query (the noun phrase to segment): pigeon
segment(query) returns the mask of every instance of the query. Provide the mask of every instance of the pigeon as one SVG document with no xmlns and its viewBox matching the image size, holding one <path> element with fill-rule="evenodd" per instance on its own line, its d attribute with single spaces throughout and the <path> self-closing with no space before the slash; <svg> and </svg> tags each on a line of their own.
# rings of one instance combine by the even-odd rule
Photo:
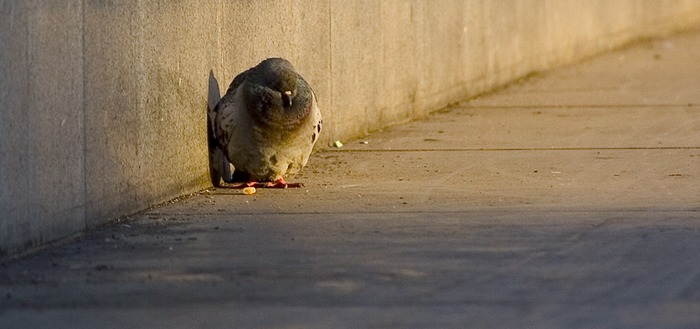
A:
<svg viewBox="0 0 700 329">
<path fill-rule="evenodd" d="M 296 71 L 290 62 L 282 58 L 268 58 L 234 78 L 225 94 L 209 112 L 208 120 L 209 142 L 211 161 L 211 175 L 213 186 L 222 187 L 221 180 L 227 183 L 241 182 L 233 187 L 259 187 L 282 188 L 303 186 L 298 183 L 287 183 L 284 177 L 298 173 L 306 165 L 313 147 L 318 140 L 322 129 L 322 117 L 313 91 L 308 83 Z M 232 176 L 229 163 L 235 167 Z"/>
</svg>

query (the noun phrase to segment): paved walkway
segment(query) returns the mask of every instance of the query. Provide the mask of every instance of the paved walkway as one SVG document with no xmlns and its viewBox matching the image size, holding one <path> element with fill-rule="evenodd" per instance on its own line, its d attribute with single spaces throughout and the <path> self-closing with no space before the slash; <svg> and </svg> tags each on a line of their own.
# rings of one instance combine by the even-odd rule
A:
<svg viewBox="0 0 700 329">
<path fill-rule="evenodd" d="M 344 148 L 315 154 L 302 178 L 306 189 L 263 190 L 250 197 L 233 190 L 217 189 L 150 210 L 66 244 L 0 267 L 0 328 L 534 328 L 700 328 L 700 31 L 640 44 L 575 65 L 533 77 L 490 95 L 464 102 L 421 121 L 386 130 L 361 141 L 349 141 Z"/>
</svg>

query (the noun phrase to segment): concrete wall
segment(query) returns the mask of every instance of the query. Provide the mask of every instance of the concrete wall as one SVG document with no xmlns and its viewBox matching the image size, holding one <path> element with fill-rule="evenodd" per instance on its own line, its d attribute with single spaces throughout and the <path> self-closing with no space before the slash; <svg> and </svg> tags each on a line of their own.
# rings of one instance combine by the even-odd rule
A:
<svg viewBox="0 0 700 329">
<path fill-rule="evenodd" d="M 700 22 L 700 0 L 569 0 L 470 1 L 284 0 L 276 1 L 172 0 L 0 0 L 0 255 L 14 253 L 208 186 L 205 116 L 209 73 L 212 69 L 224 91 L 235 74 L 270 56 L 284 56 L 292 61 L 317 91 L 325 118 L 324 142 L 361 135 L 388 125 L 418 117 L 449 104 L 493 88 L 531 72 L 551 68 L 615 47 L 634 39 L 689 28 Z"/>
</svg>

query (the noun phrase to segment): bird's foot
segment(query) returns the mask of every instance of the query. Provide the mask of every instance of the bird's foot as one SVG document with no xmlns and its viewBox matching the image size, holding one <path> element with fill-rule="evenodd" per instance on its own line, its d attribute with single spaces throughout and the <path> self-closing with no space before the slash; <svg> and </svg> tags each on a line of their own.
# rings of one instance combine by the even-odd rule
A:
<svg viewBox="0 0 700 329">
<path fill-rule="evenodd" d="M 303 183 L 289 183 L 284 180 L 284 178 L 279 178 L 272 182 L 259 182 L 253 181 L 245 183 L 238 183 L 228 184 L 228 187 L 236 189 L 242 189 L 247 187 L 264 188 L 299 188 L 304 186 Z"/>
<path fill-rule="evenodd" d="M 260 187 L 269 188 L 296 188 L 303 187 L 303 183 L 290 183 L 286 182 L 284 178 L 280 177 L 273 182 L 268 182 L 262 184 L 264 185 Z"/>
</svg>

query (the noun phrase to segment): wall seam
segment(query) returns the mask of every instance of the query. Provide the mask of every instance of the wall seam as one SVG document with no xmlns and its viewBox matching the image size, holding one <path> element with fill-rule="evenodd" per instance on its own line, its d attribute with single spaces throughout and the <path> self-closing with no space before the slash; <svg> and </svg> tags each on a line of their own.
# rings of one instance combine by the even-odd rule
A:
<svg viewBox="0 0 700 329">
<path fill-rule="evenodd" d="M 218 20 L 217 24 L 218 26 L 217 33 L 218 31 L 217 39 L 218 55 L 219 53 L 218 60 L 218 70 L 219 80 L 226 81 L 224 71 L 224 50 L 222 44 L 222 35 L 224 28 L 224 22 L 225 4 L 224 0 L 219 1 L 220 6 L 220 10 L 218 14 Z M 218 86 L 220 90 L 221 88 L 220 84 L 217 79 Z"/>
<path fill-rule="evenodd" d="M 82 98 L 81 103 L 82 121 L 83 165 L 82 171 L 83 181 L 83 220 L 85 228 L 87 229 L 89 224 L 88 217 L 88 176 L 87 172 L 88 166 L 87 129 L 88 119 L 86 101 L 87 96 L 86 93 L 86 74 L 87 68 L 85 50 L 86 49 L 85 42 L 85 30 L 86 0 L 81 0 L 81 48 L 82 86 Z"/>
<path fill-rule="evenodd" d="M 335 110 L 334 103 L 334 95 L 333 82 L 334 78 L 333 63 L 333 33 L 332 14 L 333 0 L 329 0 L 328 11 L 328 48 L 328 69 L 329 91 L 328 102 L 329 100 L 327 115 L 329 118 L 325 120 L 327 129 L 331 129 L 331 138 L 328 143 L 329 145 L 338 138 L 338 133 L 336 128 L 337 124 L 334 119 L 334 114 Z"/>
</svg>

